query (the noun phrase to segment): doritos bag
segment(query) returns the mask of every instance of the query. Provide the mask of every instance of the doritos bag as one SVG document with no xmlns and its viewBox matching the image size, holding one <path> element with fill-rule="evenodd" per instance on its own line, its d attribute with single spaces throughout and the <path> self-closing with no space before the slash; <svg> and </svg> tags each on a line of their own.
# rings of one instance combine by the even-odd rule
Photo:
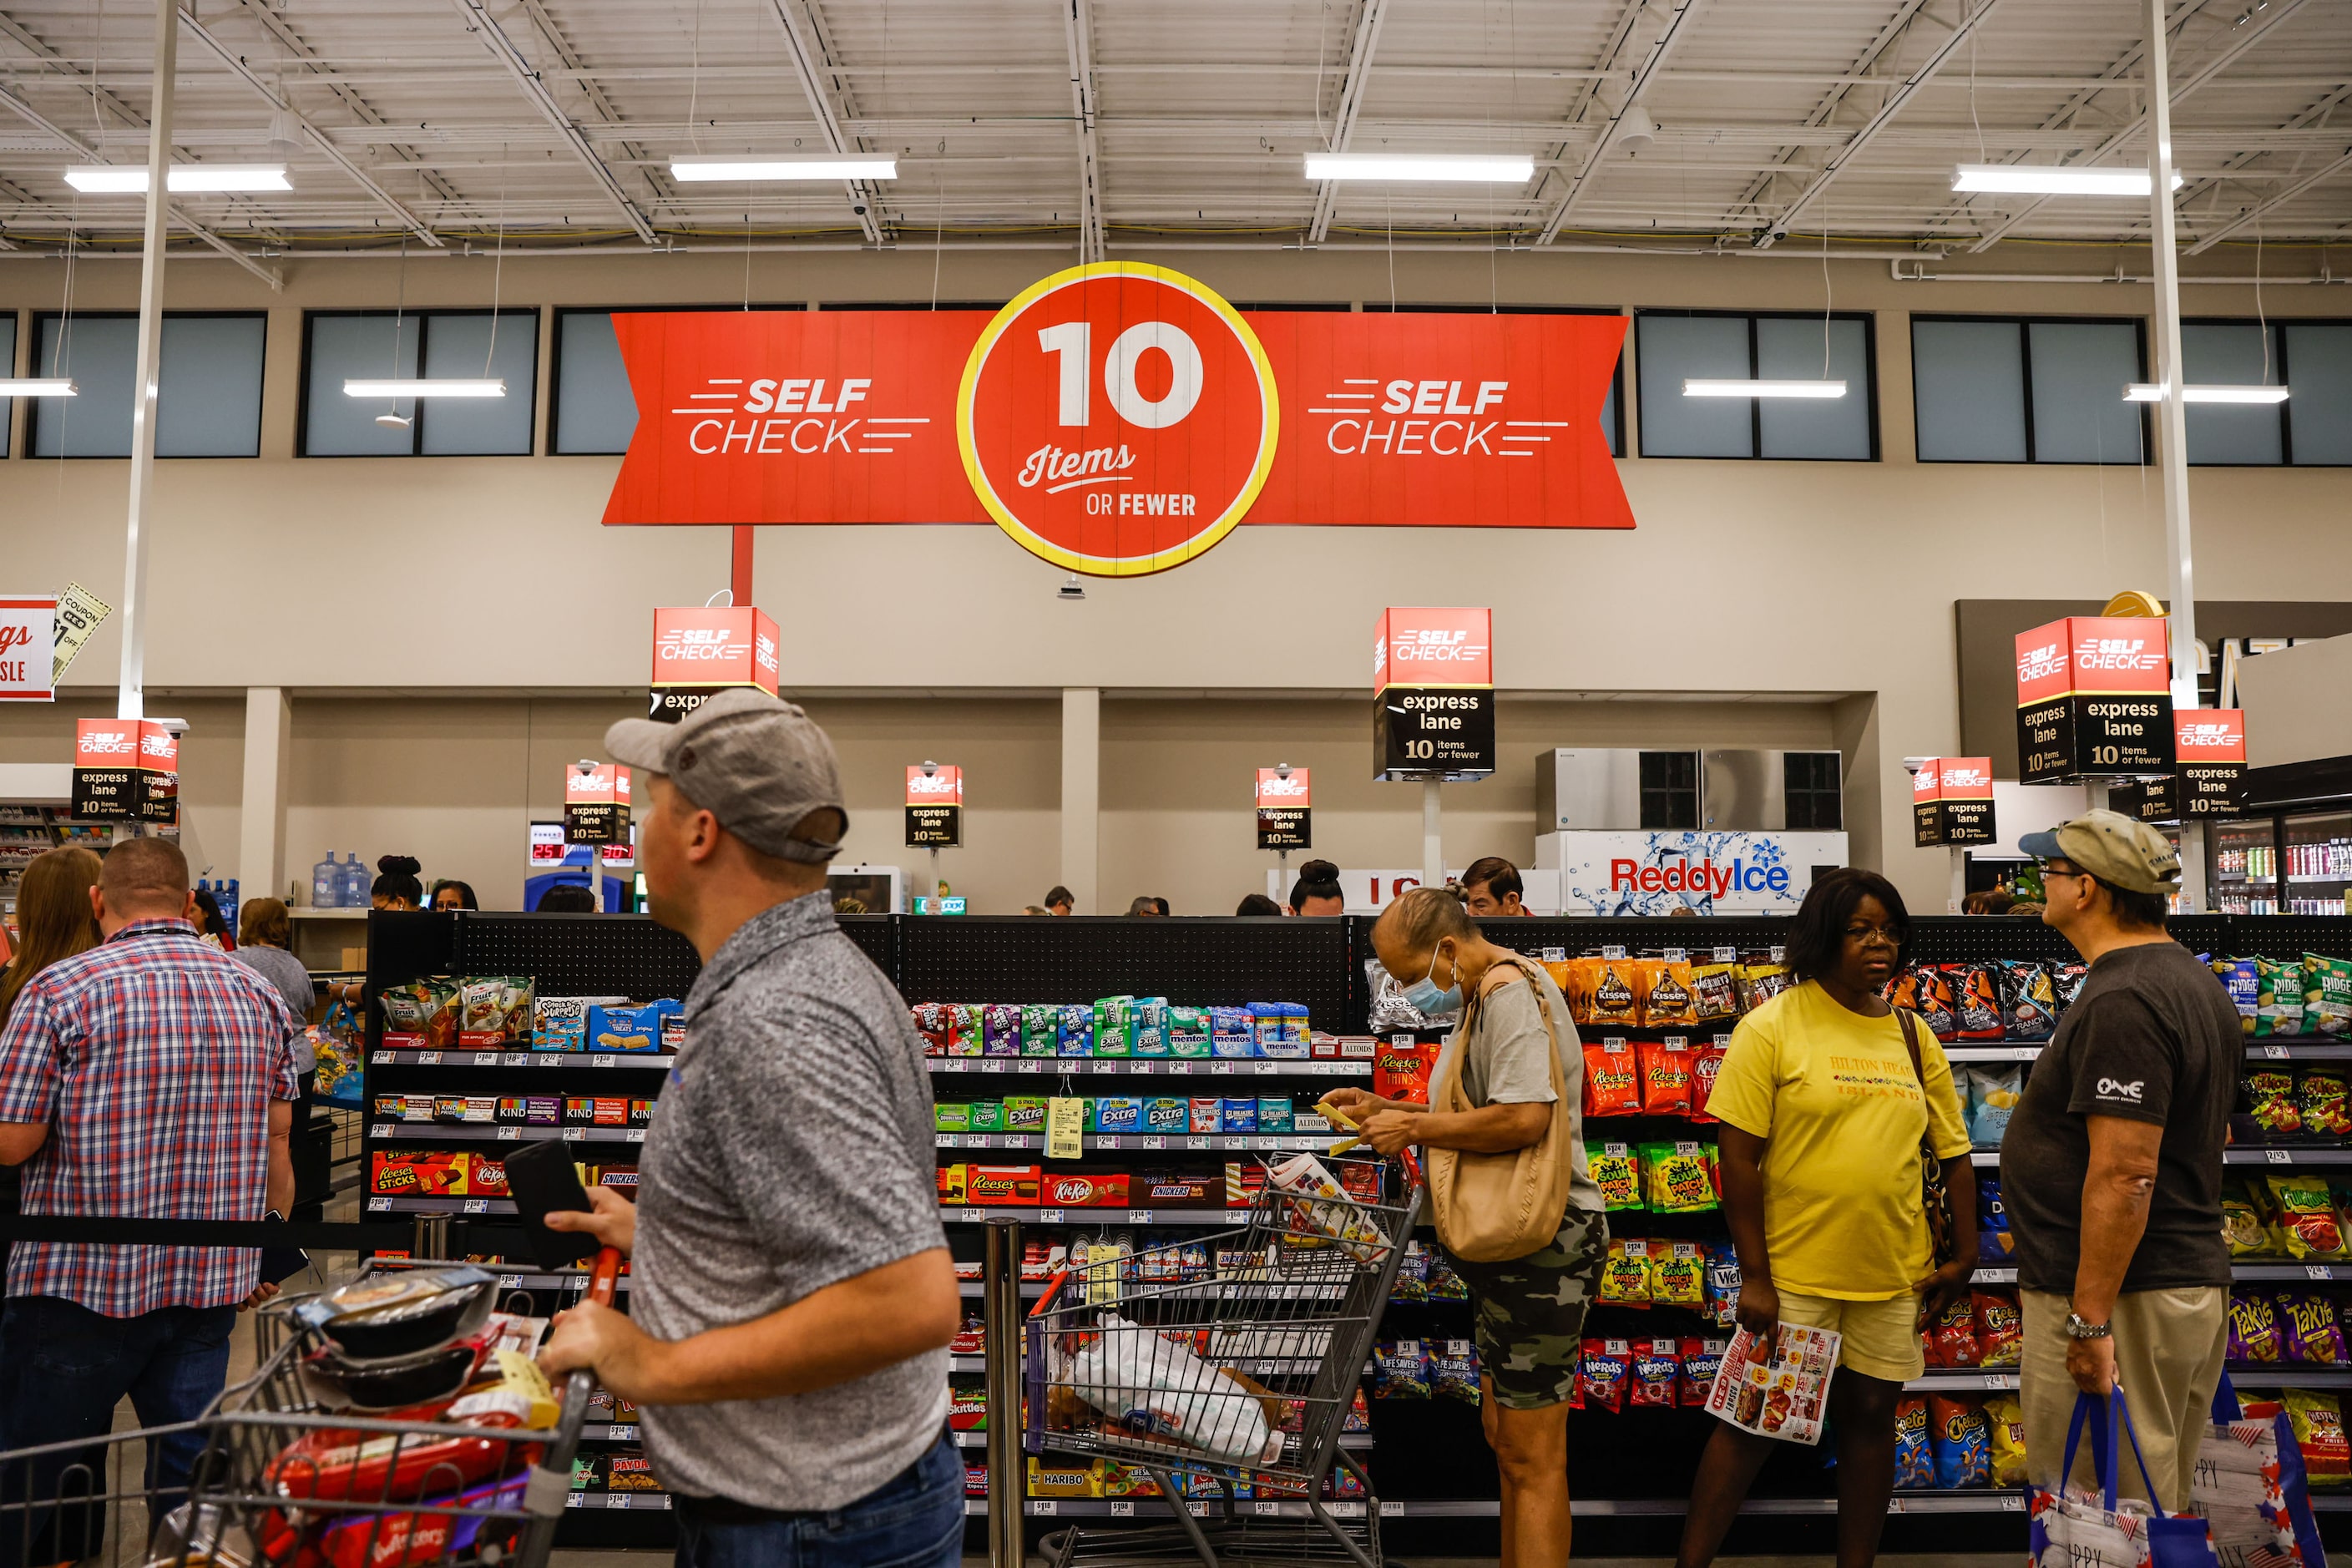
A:
<svg viewBox="0 0 2352 1568">
<path fill-rule="evenodd" d="M 1660 1041 L 1643 1040 L 1637 1044 L 1636 1053 L 1641 1086 L 1641 1111 L 1650 1115 L 1688 1116 L 1692 1108 L 1692 1080 L 1693 1060 L 1687 1038 L 1671 1035 Z"/>
<path fill-rule="evenodd" d="M 1890 984 L 1888 1000 L 1895 1005 L 1914 1009 L 1923 1025 L 1941 1041 L 1952 1041 L 1956 1028 L 1950 983 L 1940 969 L 1931 964 L 1914 964 L 1905 969 Z"/>
<path fill-rule="evenodd" d="M 1943 966 L 1952 986 L 1956 1039 L 1964 1040 L 2000 1040 L 2004 1030 L 1997 985 L 1991 969 L 1985 964 L 1958 963 Z"/>
</svg>

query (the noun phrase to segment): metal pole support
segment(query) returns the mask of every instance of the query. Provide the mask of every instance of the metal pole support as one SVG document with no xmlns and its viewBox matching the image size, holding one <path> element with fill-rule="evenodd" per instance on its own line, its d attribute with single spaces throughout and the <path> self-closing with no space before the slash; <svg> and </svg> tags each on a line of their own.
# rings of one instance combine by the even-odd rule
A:
<svg viewBox="0 0 2352 1568">
<path fill-rule="evenodd" d="M 997 1217 L 987 1222 L 983 1301 L 987 1421 L 988 1517 L 991 1568 L 1023 1568 L 1024 1557 L 1022 1449 L 1023 1397 L 1021 1363 L 1024 1326 L 1019 1290 L 1021 1237 L 1018 1220 Z"/>
</svg>

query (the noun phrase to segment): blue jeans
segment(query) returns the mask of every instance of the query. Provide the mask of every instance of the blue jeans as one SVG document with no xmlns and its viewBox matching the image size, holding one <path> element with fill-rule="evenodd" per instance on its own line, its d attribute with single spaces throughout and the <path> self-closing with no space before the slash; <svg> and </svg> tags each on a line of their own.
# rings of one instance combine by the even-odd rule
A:
<svg viewBox="0 0 2352 1568">
<path fill-rule="evenodd" d="M 756 1522 L 719 1523 L 698 1519 L 691 1500 L 679 1500 L 677 1568 L 956 1568 L 961 1560 L 964 1524 L 964 1465 L 945 1433 L 922 1457 L 891 1480 L 840 1510 L 777 1515 Z"/>
<path fill-rule="evenodd" d="M 104 1436 L 110 1430 L 116 1405 L 128 1394 L 142 1427 L 175 1424 L 195 1419 L 225 1387 L 236 1307 L 171 1307 L 128 1318 L 110 1318 L 60 1297 L 9 1297 L 0 1313 L 0 1452 Z M 0 1468 L 0 1505 L 50 1502 L 118 1489 L 104 1446 Z M 0 1563 L 22 1563 L 27 1519 L 36 1533 L 30 1562 L 49 1562 L 97 1553 L 102 1535 L 104 1508 L 66 1508 L 52 1519 L 44 1510 L 0 1511 Z M 201 1432 L 182 1432 L 148 1445 L 144 1485 L 151 1495 L 151 1522 L 177 1506 L 205 1439 Z"/>
</svg>

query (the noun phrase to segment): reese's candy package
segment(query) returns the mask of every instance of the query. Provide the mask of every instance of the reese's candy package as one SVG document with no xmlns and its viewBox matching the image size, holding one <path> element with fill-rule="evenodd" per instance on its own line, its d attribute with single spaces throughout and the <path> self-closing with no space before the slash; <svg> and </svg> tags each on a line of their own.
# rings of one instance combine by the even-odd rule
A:
<svg viewBox="0 0 2352 1568">
<path fill-rule="evenodd" d="M 1602 1194 L 1607 1211 L 1641 1210 L 1643 1206 L 1638 1158 L 1624 1142 L 1606 1142 L 1588 1147 L 1589 1173 Z"/>
<path fill-rule="evenodd" d="M 1976 963 L 1956 963 L 1943 966 L 1952 986 L 1955 1024 L 1954 1037 L 1960 1040 L 2000 1040 L 2004 1035 L 1997 984 L 1990 966 Z"/>
<path fill-rule="evenodd" d="M 1591 984 L 1586 1021 L 1595 1026 L 1639 1026 L 1640 1001 L 1629 977 L 1633 961 L 1603 959 L 1595 962 L 1597 966 L 1591 973 Z"/>
<path fill-rule="evenodd" d="M 1655 1302 L 1700 1310 L 1705 1302 L 1706 1259 L 1698 1242 L 1653 1239 L 1650 1244 L 1652 1300 Z"/>
<path fill-rule="evenodd" d="M 1927 1403 L 1922 1396 L 1899 1399 L 1895 1413 L 1896 1445 L 1894 1486 L 1897 1490 L 1933 1489 L 1936 1479 L 1933 1449 L 1929 1439 Z"/>
<path fill-rule="evenodd" d="M 1690 984 L 1695 1024 L 1700 1027 L 1735 1020 L 1740 1010 L 1737 980 L 1737 964 L 1727 962 L 1704 962 L 1692 964 Z"/>
<path fill-rule="evenodd" d="M 2297 1107 L 2305 1132 L 2339 1138 L 2352 1132 L 2352 1079 L 2344 1068 L 2331 1066 L 2305 1068 L 2297 1079 Z"/>
<path fill-rule="evenodd" d="M 1692 1055 L 1686 1037 L 1670 1036 L 1661 1040 L 1638 1042 L 1636 1053 L 1641 1088 L 1641 1110 L 1644 1115 L 1688 1116 L 1692 1108 Z"/>
<path fill-rule="evenodd" d="M 1432 1076 L 1440 1047 L 1434 1042 L 1415 1042 L 1406 1036 L 1382 1039 L 1374 1049 L 1374 1093 L 1384 1099 L 1426 1104 L 1429 1100 L 1432 1089 Z"/>
<path fill-rule="evenodd" d="M 1641 1097 L 1635 1054 L 1623 1037 L 1609 1037 L 1582 1046 L 1585 1061 L 1585 1116 L 1591 1117 L 1634 1115 L 1641 1111 Z"/>
<path fill-rule="evenodd" d="M 2257 1005 L 2253 1032 L 2256 1037 L 2297 1036 L 2305 1032 L 2304 974 L 2300 961 L 2257 958 Z"/>
<path fill-rule="evenodd" d="M 1705 1407 L 1728 1345 L 1727 1339 L 1685 1335 L 1679 1344 L 1681 1373 L 1677 1392 L 1677 1402 L 1683 1408 Z"/>
<path fill-rule="evenodd" d="M 1602 1302 L 1645 1307 L 1650 1303 L 1652 1292 L 1648 1240 L 1637 1237 L 1613 1238 L 1609 1241 L 1596 1298 Z"/>
<path fill-rule="evenodd" d="M 2325 1178 L 2306 1173 L 2273 1173 L 2265 1178 L 2289 1253 L 2297 1258 L 2342 1259 L 2347 1256 L 2345 1235 Z"/>
<path fill-rule="evenodd" d="M 1676 1387 L 1680 1374 L 1679 1345 L 1675 1338 L 1659 1337 L 1633 1341 L 1633 1355 L 1629 1372 L 1628 1405 L 1634 1408 L 1671 1408 L 1676 1404 Z"/>
<path fill-rule="evenodd" d="M 1794 984 L 1794 978 L 1782 959 L 1777 953 L 1769 958 L 1750 957 L 1743 960 L 1738 972 L 1738 994 L 1743 1011 L 1752 1012 Z"/>
<path fill-rule="evenodd" d="M 2209 965 L 2221 981 L 2237 1009 L 2243 1032 L 2251 1037 L 2255 1031 L 2259 1005 L 2260 978 L 2257 961 L 2252 958 L 2217 957 L 2210 960 Z"/>
<path fill-rule="evenodd" d="M 1654 1029 L 1694 1027 L 1698 1022 L 1692 985 L 1692 967 L 1687 959 L 1671 958 L 1640 961 L 1641 973 L 1646 984 L 1641 1001 L 1643 1027 Z"/>
<path fill-rule="evenodd" d="M 2347 1344 L 2335 1304 L 2326 1297 L 2311 1291 L 2284 1291 L 2276 1297 L 2279 1323 L 2288 1359 L 2296 1363 L 2340 1368 L 2347 1361 Z"/>
<path fill-rule="evenodd" d="M 1984 1488 L 1990 1481 L 1990 1432 L 1982 1408 L 1973 1400 L 1937 1394 L 1929 1397 L 1929 1421 L 1937 1485 L 1941 1489 Z"/>
<path fill-rule="evenodd" d="M 1623 1411 L 1632 1355 L 1630 1342 L 1622 1339 L 1590 1338 L 1583 1341 L 1581 1385 L 1587 1405 L 1617 1413 Z"/>
<path fill-rule="evenodd" d="M 1979 1354 L 1978 1364 L 1988 1368 L 2017 1366 L 2021 1363 L 2022 1337 L 2021 1310 L 2015 1297 L 2011 1292 L 1980 1289 L 1972 1291 L 1975 1333 Z"/>
<path fill-rule="evenodd" d="M 2000 960 L 1998 968 L 2000 1008 L 2008 1039 L 2037 1041 L 2048 1038 L 2055 1027 L 2055 1000 L 2048 972 L 2040 962 L 2029 960 Z"/>
<path fill-rule="evenodd" d="M 1888 1000 L 1896 1006 L 1912 1008 L 1922 1023 L 1939 1041 L 1948 1042 L 1954 1038 L 1957 1026 L 1952 1008 L 1952 995 L 1948 980 L 1937 966 L 1921 963 L 1908 966 L 1890 983 Z"/>
<path fill-rule="evenodd" d="M 2281 1136 L 2292 1136 L 2303 1131 L 2302 1116 L 2294 1097 L 2293 1073 L 2284 1069 L 2265 1069 L 2247 1073 L 2244 1082 L 2254 1121 L 2265 1132 Z"/>
<path fill-rule="evenodd" d="M 1648 1206 L 1656 1213 L 1685 1213 L 1710 1211 L 1719 1206 L 1707 1145 L 1694 1141 L 1643 1144 L 1641 1152 L 1647 1178 Z"/>
<path fill-rule="evenodd" d="M 2336 1037 L 2352 1032 L 2352 960 L 2305 953 L 2303 959 L 2305 973 L 2305 1016 L 2307 1031 Z"/>
</svg>

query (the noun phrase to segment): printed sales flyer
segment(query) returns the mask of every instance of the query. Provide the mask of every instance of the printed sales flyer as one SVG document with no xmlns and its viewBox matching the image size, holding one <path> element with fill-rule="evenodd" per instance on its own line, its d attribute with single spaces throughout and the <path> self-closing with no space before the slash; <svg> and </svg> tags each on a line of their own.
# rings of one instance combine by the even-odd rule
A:
<svg viewBox="0 0 2352 1568">
<path fill-rule="evenodd" d="M 1769 1348 L 1744 1326 L 1738 1330 L 1720 1364 L 1705 1406 L 1710 1413 L 1746 1431 L 1810 1445 L 1818 1445 L 1822 1431 L 1827 1385 L 1837 1361 L 1842 1336 L 1838 1332 L 1780 1322 L 1775 1343 Z"/>
</svg>

